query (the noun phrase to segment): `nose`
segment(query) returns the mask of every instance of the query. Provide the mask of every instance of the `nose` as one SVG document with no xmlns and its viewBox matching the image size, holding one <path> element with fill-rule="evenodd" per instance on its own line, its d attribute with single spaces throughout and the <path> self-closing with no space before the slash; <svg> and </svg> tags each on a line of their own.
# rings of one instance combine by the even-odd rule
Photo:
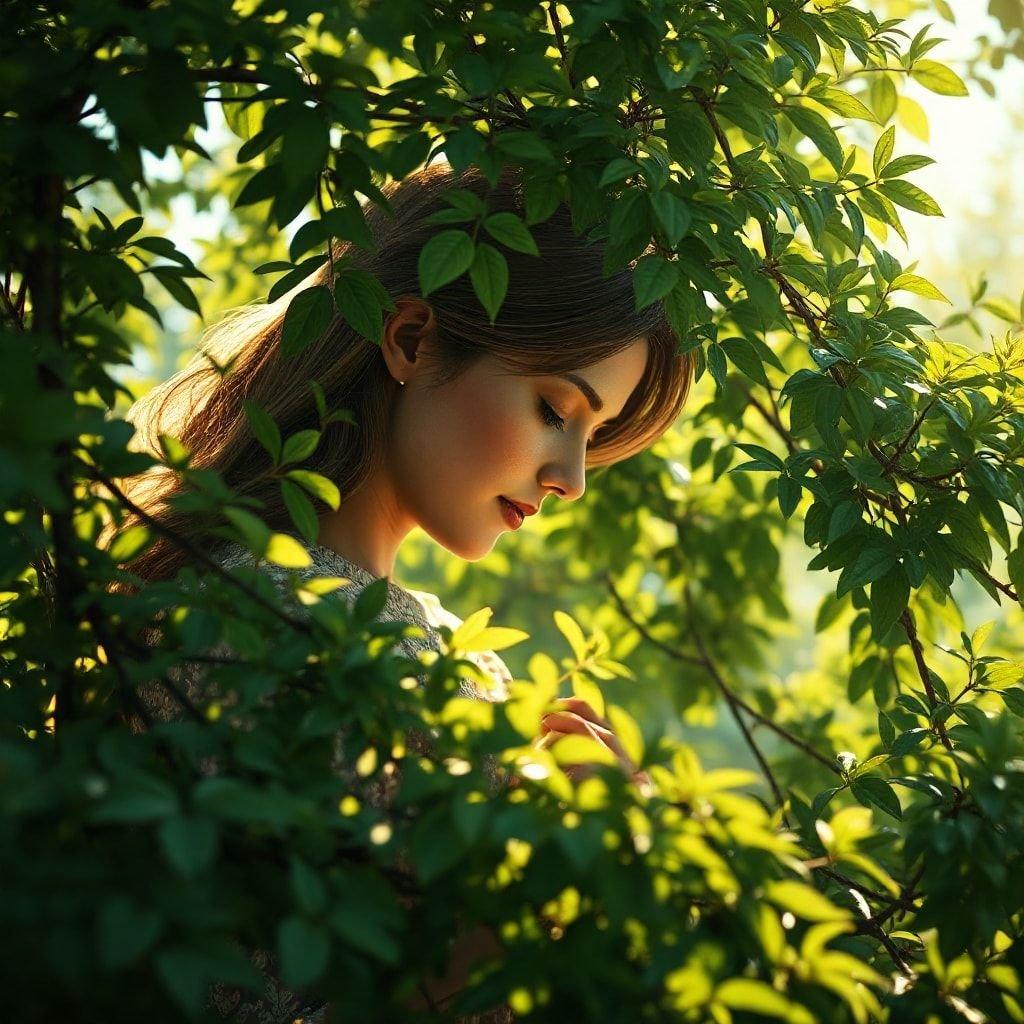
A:
<svg viewBox="0 0 1024 1024">
<path fill-rule="evenodd" d="M 539 475 L 539 481 L 545 492 L 555 492 L 566 501 L 575 501 L 584 495 L 586 487 L 585 466 L 585 448 L 578 458 L 572 461 L 560 460 L 552 461 L 546 464 Z"/>
</svg>

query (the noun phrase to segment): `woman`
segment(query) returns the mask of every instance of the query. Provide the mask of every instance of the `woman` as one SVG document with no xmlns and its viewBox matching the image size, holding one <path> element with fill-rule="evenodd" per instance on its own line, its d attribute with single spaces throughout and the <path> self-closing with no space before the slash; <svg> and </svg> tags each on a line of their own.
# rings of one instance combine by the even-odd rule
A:
<svg viewBox="0 0 1024 1024">
<path fill-rule="evenodd" d="M 217 331 L 209 353 L 219 364 L 234 360 L 226 377 L 207 364 L 188 369 L 138 403 L 132 417 L 151 446 L 161 431 L 177 436 L 193 454 L 192 467 L 215 469 L 236 492 L 261 500 L 266 524 L 277 531 L 294 532 L 277 480 L 268 478 L 269 457 L 250 429 L 244 403 L 253 402 L 273 417 L 284 436 L 319 425 L 310 379 L 319 383 L 328 409 L 348 409 L 353 416 L 331 422 L 303 468 L 323 474 L 340 488 L 341 506 L 323 513 L 308 575 L 344 576 L 356 583 L 337 592 L 349 600 L 375 578 L 392 577 L 399 544 L 417 525 L 456 556 L 474 561 L 486 555 L 504 531 L 518 529 L 526 516 L 537 514 L 549 496 L 572 502 L 584 493 L 586 468 L 620 461 L 652 444 L 671 425 L 686 399 L 693 371 L 658 302 L 637 312 L 629 269 L 603 275 L 604 246 L 575 232 L 570 212 L 563 204 L 531 230 L 538 254 L 503 248 L 510 272 L 507 295 L 494 323 L 489 320 L 465 275 L 421 298 L 416 264 L 425 242 L 443 227 L 446 193 L 459 188 L 485 201 L 488 213 L 523 213 L 523 198 L 514 173 L 505 172 L 493 187 L 480 172 L 435 164 L 383 191 L 393 215 L 370 205 L 365 218 L 377 248 L 355 250 L 342 241 L 312 283 L 332 285 L 331 274 L 353 267 L 374 273 L 392 300 L 380 345 L 367 341 L 338 314 L 322 334 L 295 357 L 281 355 L 282 327 L 289 297 L 239 317 Z M 438 645 L 437 625 L 459 623 L 429 594 L 407 590 L 390 581 L 383 618 L 421 624 L 427 637 L 402 640 L 406 654 Z M 608 724 L 581 700 L 563 700 L 543 719 L 538 743 L 549 745 L 568 733 L 590 734 L 614 750 L 626 772 L 636 772 Z M 202 523 L 165 505 L 180 485 L 157 478 L 135 487 L 135 500 L 180 535 L 198 539 Z M 268 957 L 268 992 L 259 1006 L 221 991 L 223 1011 L 248 1010 L 246 1019 L 289 1020 L 303 1008 L 275 985 Z M 188 558 L 181 548 L 161 539 L 130 566 L 149 581 L 172 577 Z M 430 980 L 422 1006 L 448 995 L 464 979 L 467 954 L 485 948 L 487 936 L 471 934 L 453 952 L 447 977 Z M 503 700 L 509 671 L 492 651 L 476 658 L 496 683 L 486 691 L 464 679 L 465 692 L 482 699 Z M 228 567 L 248 559 L 243 548 L 227 545 L 216 556 Z M 176 713 L 158 691 L 146 697 L 156 715 Z M 494 1022 L 512 1019 L 506 1007 L 474 1019 Z M 186 688 L 199 690 L 202 680 L 194 674 Z"/>
</svg>

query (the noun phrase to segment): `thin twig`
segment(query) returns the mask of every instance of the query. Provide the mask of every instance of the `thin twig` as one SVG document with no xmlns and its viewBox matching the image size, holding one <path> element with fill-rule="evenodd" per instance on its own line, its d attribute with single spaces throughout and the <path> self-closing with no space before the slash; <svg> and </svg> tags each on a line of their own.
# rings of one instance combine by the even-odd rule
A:
<svg viewBox="0 0 1024 1024">
<path fill-rule="evenodd" d="M 701 658 L 686 653 L 654 637 L 644 625 L 632 614 L 608 573 L 604 573 L 604 579 L 621 613 L 646 640 L 674 659 L 692 666 L 706 668 L 706 662 Z M 773 731 L 783 739 L 818 761 L 832 772 L 841 776 L 841 771 L 834 762 L 807 743 L 764 715 L 741 697 L 730 690 L 737 706 L 761 724 Z"/>
<path fill-rule="evenodd" d="M 243 592 L 258 605 L 291 627 L 307 636 L 311 631 L 309 624 L 291 616 L 245 584 L 226 569 L 218 562 L 177 532 L 168 527 L 134 503 L 112 480 L 94 469 L 91 473 L 93 479 L 111 491 L 125 507 L 143 523 L 156 531 L 186 552 L 191 557 Z"/>
</svg>

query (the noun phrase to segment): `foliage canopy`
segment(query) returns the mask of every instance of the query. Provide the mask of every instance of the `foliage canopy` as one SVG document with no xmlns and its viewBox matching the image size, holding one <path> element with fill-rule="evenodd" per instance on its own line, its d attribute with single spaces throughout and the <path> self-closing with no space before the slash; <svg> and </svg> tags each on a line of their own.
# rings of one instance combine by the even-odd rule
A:
<svg viewBox="0 0 1024 1024">
<path fill-rule="evenodd" d="M 907 77 L 940 94 L 963 95 L 963 82 L 932 53 L 937 40 L 847 3 L 659 2 L 305 4 L 287 0 L 154 4 L 74 1 L 6 4 L 0 35 L 3 313 L 0 463 L 3 611 L 0 731 L 0 932 L 10 1011 L 19 1020 L 198 1017 L 211 981 L 257 984 L 238 944 L 276 950 L 285 982 L 334 1003 L 336 1021 L 391 1020 L 424 971 L 439 967 L 460 920 L 485 923 L 503 938 L 507 955 L 481 967 L 450 1009 L 467 1014 L 507 1000 L 523 1020 L 835 1021 L 1024 1020 L 1020 997 L 1024 690 L 1021 665 L 987 652 L 988 623 L 940 654 L 933 637 L 954 619 L 951 586 L 967 575 L 997 604 L 1022 600 L 1024 342 L 1010 333 L 982 353 L 944 342 L 900 296 L 944 297 L 884 247 L 908 215 L 941 213 L 911 178 L 929 159 L 909 153 L 898 121 L 919 116 L 898 86 Z M 548 554 L 607 567 L 608 599 L 601 613 L 555 616 L 572 656 L 534 653 L 508 704 L 484 705 L 454 695 L 466 651 L 507 641 L 476 614 L 421 666 L 392 650 L 405 625 L 377 621 L 385 592 L 374 584 L 351 608 L 301 571 L 308 556 L 165 438 L 162 461 L 193 485 L 192 505 L 265 560 L 295 568 L 296 601 L 286 606 L 260 571 L 220 573 L 201 550 L 175 580 L 117 594 L 122 565 L 154 538 L 145 522 L 99 540 L 128 510 L 118 482 L 155 462 L 130 448 L 121 380 L 146 317 L 160 324 L 167 299 L 197 313 L 204 270 L 148 224 L 177 192 L 230 197 L 239 255 L 266 254 L 272 300 L 293 290 L 282 346 L 299 354 L 338 311 L 374 341 L 391 299 L 373 279 L 353 273 L 336 293 L 302 287 L 337 238 L 367 244 L 361 205 L 438 155 L 456 168 L 521 169 L 528 216 L 497 219 L 458 196 L 419 264 L 423 295 L 466 273 L 491 320 L 505 296 L 504 248 L 529 252 L 531 229 L 565 201 L 579 229 L 607 242 L 606 270 L 632 265 L 637 307 L 661 301 L 705 388 L 688 418 L 687 469 L 674 439 L 600 476 L 574 522 L 548 534 Z M 568 741 L 546 752 L 529 745 L 549 699 L 568 688 L 605 709 L 604 695 L 671 664 L 694 691 L 715 692 L 740 726 L 760 772 L 703 769 L 694 750 L 609 700 L 606 711 L 657 790 L 641 795 L 608 766 L 574 789 L 560 766 L 599 753 Z M 780 587 L 782 542 L 794 534 L 815 551 L 809 568 L 839 572 L 814 628 L 848 627 L 848 649 L 815 678 L 833 684 L 818 709 L 737 677 L 760 667 L 788 612 Z M 199 662 L 222 640 L 235 654 L 206 668 L 230 702 L 187 703 L 184 719 L 132 735 L 120 725 L 147 679 L 171 687 L 173 666 Z M 285 437 L 254 408 L 251 421 L 286 484 L 332 505 L 331 481 L 293 476 L 315 438 Z M 394 814 L 376 812 L 329 768 L 338 729 L 362 781 L 404 767 Z M 476 767 L 487 753 L 519 771 L 523 785 L 490 796 Z M 218 109 L 235 140 L 211 153 L 196 138 Z M 412 756 L 402 738 L 416 725 L 437 737 L 433 757 Z M 146 167 L 170 155 L 190 177 L 168 184 Z M 622 660 L 639 633 L 648 641 L 629 669 Z M 296 534 L 309 527 L 305 497 L 296 501 Z M 847 720 L 837 725 L 837 682 L 846 689 Z M 163 646 L 137 640 L 159 620 Z M 766 728 L 779 742 L 770 756 L 758 744 Z"/>
</svg>

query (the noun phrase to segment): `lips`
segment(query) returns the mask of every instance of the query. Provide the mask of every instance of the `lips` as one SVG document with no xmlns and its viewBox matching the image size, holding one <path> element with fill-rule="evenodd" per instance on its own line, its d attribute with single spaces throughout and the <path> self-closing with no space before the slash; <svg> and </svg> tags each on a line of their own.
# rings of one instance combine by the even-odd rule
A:
<svg viewBox="0 0 1024 1024">
<path fill-rule="evenodd" d="M 497 499 L 502 510 L 502 514 L 505 522 L 508 527 L 513 530 L 518 530 L 522 525 L 525 520 L 524 514 L 518 506 L 502 496 Z"/>
<path fill-rule="evenodd" d="M 519 510 L 524 517 L 537 513 L 537 507 L 528 504 L 515 501 L 505 496 L 501 496 L 503 500 Z"/>
</svg>

